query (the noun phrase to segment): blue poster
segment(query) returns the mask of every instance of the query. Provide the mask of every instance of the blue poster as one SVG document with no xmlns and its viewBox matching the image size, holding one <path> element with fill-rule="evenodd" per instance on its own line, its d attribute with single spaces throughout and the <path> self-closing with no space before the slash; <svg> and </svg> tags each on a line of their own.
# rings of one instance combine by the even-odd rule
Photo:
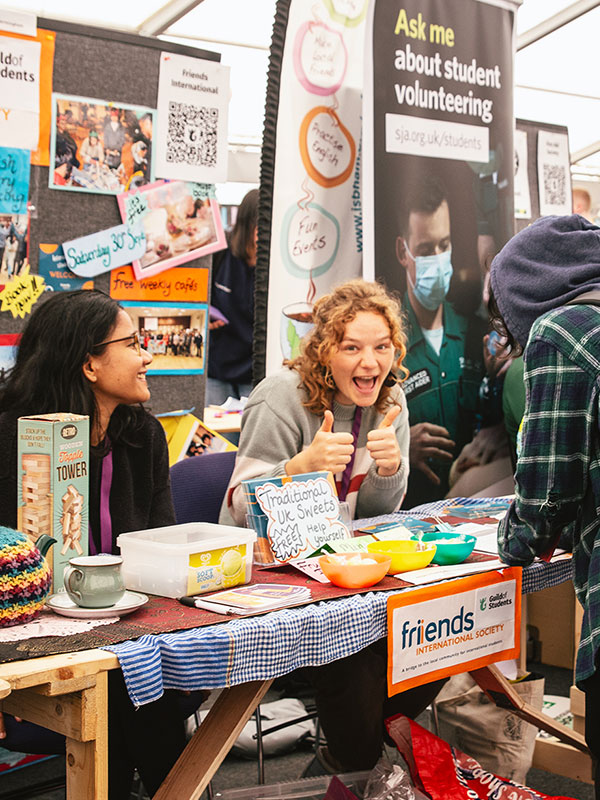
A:
<svg viewBox="0 0 600 800">
<path fill-rule="evenodd" d="M 62 247 L 58 244 L 39 244 L 39 259 L 38 272 L 45 280 L 47 290 L 56 291 L 70 291 L 84 288 L 88 289 L 93 288 L 93 282 L 86 278 L 81 278 L 77 276 L 68 268 Z"/>
<path fill-rule="evenodd" d="M 30 164 L 30 151 L 12 148 L 0 147 L 0 213 L 17 214 L 27 214 L 27 205 L 29 186 Z"/>
</svg>

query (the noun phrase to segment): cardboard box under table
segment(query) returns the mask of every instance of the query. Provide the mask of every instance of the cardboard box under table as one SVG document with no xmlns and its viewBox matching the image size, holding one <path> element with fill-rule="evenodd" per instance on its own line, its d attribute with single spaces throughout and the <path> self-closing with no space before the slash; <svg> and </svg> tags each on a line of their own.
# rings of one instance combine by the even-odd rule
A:
<svg viewBox="0 0 600 800">
<path fill-rule="evenodd" d="M 52 570 L 54 592 L 63 586 L 63 570 L 70 558 L 88 554 L 88 476 L 89 454 L 89 421 L 87 416 L 65 413 L 54 413 L 18 418 L 17 481 L 17 525 L 34 543 L 43 533 L 51 536 L 58 542 L 49 552 L 48 561 Z"/>
</svg>

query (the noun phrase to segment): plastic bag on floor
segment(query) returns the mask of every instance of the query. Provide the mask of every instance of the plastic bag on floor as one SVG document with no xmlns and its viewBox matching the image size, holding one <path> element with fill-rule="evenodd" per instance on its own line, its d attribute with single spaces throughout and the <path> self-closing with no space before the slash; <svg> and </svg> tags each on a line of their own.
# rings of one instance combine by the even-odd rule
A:
<svg viewBox="0 0 600 800">
<path fill-rule="evenodd" d="M 410 776 L 398 765 L 392 765 L 387 759 L 381 758 L 370 773 L 364 794 L 364 800 L 417 800 Z M 419 792 L 419 797 L 423 796 Z"/>
<path fill-rule="evenodd" d="M 468 673 L 451 677 L 435 700 L 439 723 L 439 734 L 442 739 L 478 760 L 485 769 L 520 783 L 524 783 L 532 763 L 536 737 L 538 729 L 512 713 L 496 706 L 479 687 Z M 543 703 L 544 678 L 531 673 L 526 679 L 512 683 L 512 687 L 530 705 L 541 711 Z"/>
<path fill-rule="evenodd" d="M 548 796 L 487 771 L 473 758 L 461 752 L 405 716 L 398 715 L 385 721 L 388 731 L 410 769 L 412 779 L 416 787 L 424 792 L 433 800 L 499 800 L 576 800 L 562 796 Z"/>
</svg>

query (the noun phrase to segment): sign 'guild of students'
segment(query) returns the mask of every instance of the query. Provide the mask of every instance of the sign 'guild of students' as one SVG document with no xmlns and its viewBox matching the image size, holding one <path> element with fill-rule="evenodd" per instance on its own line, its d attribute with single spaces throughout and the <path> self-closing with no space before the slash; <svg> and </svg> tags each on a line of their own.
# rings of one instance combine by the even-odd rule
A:
<svg viewBox="0 0 600 800">
<path fill-rule="evenodd" d="M 349 531 L 340 519 L 338 498 L 333 480 L 328 472 L 316 472 L 305 474 L 243 481 L 247 510 L 247 522 L 257 533 L 257 560 L 261 563 L 286 563 L 303 555 L 311 554 L 328 542 L 350 537 Z"/>
<path fill-rule="evenodd" d="M 519 653 L 521 602 L 521 568 L 507 568 L 429 586 L 390 597 L 387 604 L 388 624 L 388 694 L 392 696 L 407 689 L 451 675 L 480 668 L 492 663 L 517 657 Z"/>
</svg>

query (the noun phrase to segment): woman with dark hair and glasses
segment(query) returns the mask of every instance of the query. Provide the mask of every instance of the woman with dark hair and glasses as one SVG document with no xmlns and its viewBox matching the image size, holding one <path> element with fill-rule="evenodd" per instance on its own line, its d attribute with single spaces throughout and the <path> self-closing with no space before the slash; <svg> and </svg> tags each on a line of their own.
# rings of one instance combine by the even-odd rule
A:
<svg viewBox="0 0 600 800">
<path fill-rule="evenodd" d="M 140 405 L 151 397 L 145 378 L 152 356 L 141 348 L 139 337 L 129 316 L 118 303 L 102 292 L 93 290 L 54 294 L 36 306 L 22 334 L 15 366 L 0 385 L 0 451 L 4 454 L 0 464 L 0 525 L 17 527 L 17 420 L 20 416 L 54 412 L 71 412 L 90 416 L 89 552 L 117 553 L 116 538 L 122 532 L 175 524 L 170 488 L 167 444 L 161 424 Z M 129 797 L 134 766 L 138 769 L 147 792 L 155 793 L 185 745 L 183 718 L 194 711 L 192 698 L 187 714 L 180 706 L 178 693 L 168 691 L 156 702 L 135 709 L 128 696 L 120 670 L 109 671 L 109 795 L 112 800 Z M 64 752 L 64 738 L 38 726 L 0 715 L 0 744 L 9 749 L 24 752 Z"/>
</svg>

